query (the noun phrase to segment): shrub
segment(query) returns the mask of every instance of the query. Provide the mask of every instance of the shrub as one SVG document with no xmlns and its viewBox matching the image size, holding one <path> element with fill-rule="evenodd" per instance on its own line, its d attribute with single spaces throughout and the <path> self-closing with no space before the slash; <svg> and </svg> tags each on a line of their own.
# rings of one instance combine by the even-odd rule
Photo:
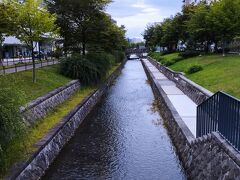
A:
<svg viewBox="0 0 240 180">
<path fill-rule="evenodd" d="M 162 61 L 161 63 L 166 66 L 170 66 L 176 63 L 174 62 L 176 61 L 171 60 L 169 61 Z"/>
<path fill-rule="evenodd" d="M 115 56 L 115 61 L 118 63 L 123 62 L 126 57 L 125 58 L 125 53 L 122 51 L 114 51 L 113 54 L 114 58 Z"/>
<path fill-rule="evenodd" d="M 188 68 L 187 72 L 188 74 L 192 74 L 200 71 L 203 70 L 203 67 L 199 65 L 195 65 L 191 66 L 190 68 Z"/>
<path fill-rule="evenodd" d="M 82 84 L 86 85 L 95 84 L 97 83 L 104 78 L 105 78 L 107 73 L 111 66 L 115 63 L 115 59 L 113 55 L 108 54 L 104 53 L 92 53 L 84 56 L 82 55 L 76 54 L 71 57 L 61 60 L 60 65 L 60 73 L 68 77 L 75 79 L 79 79 Z"/>
<path fill-rule="evenodd" d="M 23 101 L 23 95 L 22 93 L 17 91 L 16 88 L 12 88 L 8 87 L 4 84 L 4 81 L 1 81 L 1 85 L 0 90 L 0 172 L 3 172 L 8 164 L 6 157 L 6 155 L 7 155 L 5 150 L 11 142 L 12 143 L 16 138 L 21 138 L 24 134 L 26 128 L 21 115 L 20 111 L 20 107 Z"/>
<path fill-rule="evenodd" d="M 180 53 L 179 56 L 184 57 L 182 58 L 187 58 L 194 57 L 199 55 L 201 54 L 197 51 L 193 50 L 187 50 L 185 51 Z"/>
<path fill-rule="evenodd" d="M 177 57 L 172 59 L 172 61 L 176 62 L 175 63 L 180 61 L 184 59 L 183 57 L 179 56 Z"/>
<path fill-rule="evenodd" d="M 174 53 L 174 51 L 170 51 L 166 50 L 168 51 L 162 51 L 161 54 L 162 56 L 167 55 L 173 53 Z"/>
</svg>

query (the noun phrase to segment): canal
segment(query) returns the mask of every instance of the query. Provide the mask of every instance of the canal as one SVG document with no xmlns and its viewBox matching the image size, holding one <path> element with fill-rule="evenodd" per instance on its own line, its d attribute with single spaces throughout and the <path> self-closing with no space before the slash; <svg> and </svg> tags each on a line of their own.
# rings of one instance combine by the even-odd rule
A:
<svg viewBox="0 0 240 180">
<path fill-rule="evenodd" d="M 154 97 L 152 91 L 141 63 L 138 59 L 127 62 L 122 72 L 101 102 L 85 120 L 74 136 L 64 148 L 58 157 L 47 172 L 43 179 L 51 179 L 55 180 L 66 179 L 122 179 L 137 180 L 146 179 L 153 180 L 157 179 L 166 180 L 177 180 L 186 179 L 185 175 L 172 143 L 164 126 L 163 121 L 159 113 L 154 109 Z"/>
</svg>

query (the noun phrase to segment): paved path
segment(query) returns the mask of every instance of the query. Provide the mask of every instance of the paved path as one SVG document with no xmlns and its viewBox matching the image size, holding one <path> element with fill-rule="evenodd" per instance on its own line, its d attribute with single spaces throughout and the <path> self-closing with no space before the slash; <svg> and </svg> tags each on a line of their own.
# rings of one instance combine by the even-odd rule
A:
<svg viewBox="0 0 240 180">
<path fill-rule="evenodd" d="M 196 113 L 197 105 L 186 95 L 178 88 L 177 88 L 175 83 L 167 78 L 167 77 L 163 74 L 153 65 L 146 59 L 143 59 L 143 61 L 148 68 L 150 70 L 157 81 L 173 105 L 182 119 L 188 127 L 195 137 L 196 137 Z"/>
<path fill-rule="evenodd" d="M 5 69 L 5 73 L 3 70 L 0 70 L 0 74 L 5 74 L 3 73 L 8 74 L 19 72 L 28 70 L 33 68 L 33 65 L 25 65 L 27 66 L 23 65 L 25 66 L 21 66 L 14 68 Z M 53 61 L 49 62 L 45 62 L 41 64 L 42 63 L 36 64 L 36 68 L 39 68 L 55 64 L 58 64 L 58 61 Z"/>
</svg>

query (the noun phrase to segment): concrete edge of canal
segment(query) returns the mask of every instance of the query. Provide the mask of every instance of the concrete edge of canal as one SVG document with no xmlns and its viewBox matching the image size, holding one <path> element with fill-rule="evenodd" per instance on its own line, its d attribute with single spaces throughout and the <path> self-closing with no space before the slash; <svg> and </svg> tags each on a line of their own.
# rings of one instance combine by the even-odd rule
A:
<svg viewBox="0 0 240 180">
<path fill-rule="evenodd" d="M 196 138 L 194 136 L 184 122 L 161 87 L 157 82 L 152 73 L 143 60 L 142 61 L 143 66 L 151 85 L 155 98 L 160 102 L 159 104 L 160 112 L 163 118 L 166 125 L 171 138 L 177 150 L 177 153 L 180 159 L 183 164 L 184 168 L 189 179 L 200 179 L 198 180 L 207 179 L 240 179 L 240 153 L 233 148 L 225 139 L 223 139 L 219 133 L 215 132 L 202 137 Z"/>
<path fill-rule="evenodd" d="M 74 134 L 77 129 L 91 111 L 97 104 L 101 99 L 113 82 L 118 76 L 125 65 L 126 61 L 124 61 L 108 78 L 99 88 L 87 97 L 79 104 L 55 126 L 55 128 L 49 131 L 47 135 L 39 141 L 39 147 L 37 151 L 33 155 L 24 165 L 16 170 L 10 177 L 6 177 L 6 179 L 31 180 L 40 179 L 60 152 L 63 147 L 71 138 Z"/>
</svg>

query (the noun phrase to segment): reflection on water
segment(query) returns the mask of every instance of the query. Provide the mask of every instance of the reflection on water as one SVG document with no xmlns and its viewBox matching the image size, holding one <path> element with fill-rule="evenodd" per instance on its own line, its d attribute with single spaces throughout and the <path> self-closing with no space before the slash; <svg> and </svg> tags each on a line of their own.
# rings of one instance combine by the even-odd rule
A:
<svg viewBox="0 0 240 180">
<path fill-rule="evenodd" d="M 165 128 L 164 127 L 160 115 L 152 105 L 154 98 L 151 88 L 146 82 L 147 79 L 140 61 L 136 60 L 127 62 L 121 74 L 102 101 L 87 118 L 82 126 L 77 131 L 75 135 L 62 151 L 43 179 L 128 179 L 132 180 L 149 179 L 173 180 L 186 179 Z"/>
</svg>

